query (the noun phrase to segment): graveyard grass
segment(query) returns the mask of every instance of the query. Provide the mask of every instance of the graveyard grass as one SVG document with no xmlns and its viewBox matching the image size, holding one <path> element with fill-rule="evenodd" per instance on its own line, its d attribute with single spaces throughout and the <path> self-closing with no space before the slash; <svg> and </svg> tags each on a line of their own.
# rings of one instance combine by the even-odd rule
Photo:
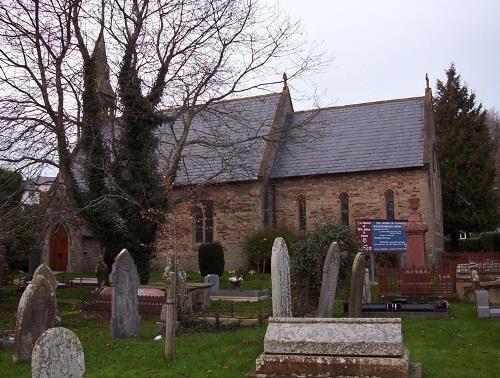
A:
<svg viewBox="0 0 500 378">
<path fill-rule="evenodd" d="M 108 323 L 83 319 L 78 311 L 70 304 L 60 304 L 59 309 L 63 320 L 61 325 L 74 331 L 82 342 L 85 354 L 86 377 L 241 377 L 255 366 L 255 359 L 261 353 L 266 326 L 214 333 L 184 333 L 177 338 L 177 360 L 171 364 L 163 361 L 164 341 L 154 342 L 154 321 L 142 321 L 142 337 L 120 340 L 110 340 Z M 407 320 L 403 322 L 404 341 L 410 352 L 411 360 L 423 363 L 425 377 L 497 377 L 500 370 L 500 320 L 477 320 L 474 304 L 453 301 L 450 320 Z M 0 350 L 0 377 L 31 377 L 29 363 L 12 364 L 12 351 Z M 13 317 L 18 299 L 15 295 L 15 286 L 6 286 L 8 300 L 0 303 L 0 329 L 13 329 Z M 76 299 L 88 289 L 82 288 L 69 288 L 58 291 L 58 299 Z M 262 275 L 248 280 L 246 288 L 261 288 L 268 286 L 269 276 Z M 339 287 L 338 296 L 347 297 L 347 290 Z M 267 300 L 258 304 L 264 308 L 271 308 Z M 341 306 L 337 303 L 335 315 L 340 315 Z M 227 303 L 214 303 L 214 307 L 225 307 Z M 201 279 L 194 274 L 192 280 Z"/>
</svg>

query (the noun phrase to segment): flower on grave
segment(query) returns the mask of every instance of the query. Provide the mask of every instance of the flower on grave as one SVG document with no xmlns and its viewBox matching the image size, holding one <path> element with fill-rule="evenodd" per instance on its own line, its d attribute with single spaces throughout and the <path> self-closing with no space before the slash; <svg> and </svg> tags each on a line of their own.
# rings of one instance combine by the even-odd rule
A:
<svg viewBox="0 0 500 378">
<path fill-rule="evenodd" d="M 232 283 L 233 287 L 239 287 L 241 284 L 243 280 L 243 277 L 241 276 L 231 276 L 230 278 L 229 276 L 229 281 Z"/>
<path fill-rule="evenodd" d="M 248 273 L 251 275 L 255 275 L 256 273 L 256 271 L 254 270 L 250 270 Z"/>
</svg>

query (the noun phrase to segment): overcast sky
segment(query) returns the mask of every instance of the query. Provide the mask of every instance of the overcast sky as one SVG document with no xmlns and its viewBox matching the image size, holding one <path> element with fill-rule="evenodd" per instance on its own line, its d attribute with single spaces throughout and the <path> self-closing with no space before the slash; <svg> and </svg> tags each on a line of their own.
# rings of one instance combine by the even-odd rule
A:
<svg viewBox="0 0 500 378">
<path fill-rule="evenodd" d="M 435 88 L 436 79 L 444 80 L 444 70 L 453 62 L 464 80 L 486 108 L 494 107 L 500 110 L 500 0 L 477 0 L 473 1 L 457 0 L 379 1 L 299 0 L 279 0 L 279 7 L 293 18 L 301 20 L 310 40 L 321 42 L 334 59 L 323 73 L 310 78 L 313 84 L 295 83 L 295 97 L 301 90 L 311 96 L 313 85 L 317 86 L 321 106 L 328 106 L 424 95 L 425 73 L 429 74 L 432 88 Z M 311 107 L 311 102 L 293 102 L 298 110 Z"/>
</svg>

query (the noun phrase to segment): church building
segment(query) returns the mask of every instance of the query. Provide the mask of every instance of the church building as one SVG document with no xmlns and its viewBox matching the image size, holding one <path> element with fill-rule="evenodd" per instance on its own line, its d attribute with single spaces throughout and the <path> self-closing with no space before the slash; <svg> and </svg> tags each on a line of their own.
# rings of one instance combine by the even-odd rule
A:
<svg viewBox="0 0 500 378">
<path fill-rule="evenodd" d="M 198 271 L 197 252 L 200 244 L 218 240 L 225 249 L 226 269 L 245 269 L 249 264 L 242 245 L 246 237 L 265 227 L 280 226 L 299 232 L 306 232 L 328 222 L 337 222 L 353 227 L 357 219 L 406 220 L 410 212 L 408 200 L 413 194 L 420 198 L 420 212 L 429 229 L 426 235 L 426 257 L 429 264 L 437 263 L 443 248 L 443 233 L 440 182 L 433 117 L 431 91 L 427 84 L 424 96 L 300 111 L 295 111 L 286 81 L 282 92 L 217 102 L 198 113 L 191 127 L 176 180 L 173 194 L 178 205 L 168 214 L 166 222 L 159 232 L 153 269 L 163 270 L 169 250 L 176 250 L 186 270 Z M 64 192 L 57 178 L 51 190 L 47 221 L 41 233 L 41 260 L 57 271 L 93 271 L 101 257 L 102 247 L 84 220 L 77 216 L 73 203 Z M 172 134 L 182 126 L 178 120 L 158 131 L 159 144 L 158 153 L 160 168 L 173 151 Z M 98 86 L 101 94 L 111 104 L 115 101 L 109 78 L 103 39 L 96 46 L 97 59 L 102 62 L 98 72 L 103 85 Z M 76 174 L 83 161 L 76 150 L 72 155 Z"/>
</svg>

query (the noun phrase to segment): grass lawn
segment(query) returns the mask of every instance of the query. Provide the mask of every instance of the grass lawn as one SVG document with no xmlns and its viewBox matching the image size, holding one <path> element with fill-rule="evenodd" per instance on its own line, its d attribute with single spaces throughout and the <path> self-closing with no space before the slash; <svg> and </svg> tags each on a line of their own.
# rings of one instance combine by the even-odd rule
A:
<svg viewBox="0 0 500 378">
<path fill-rule="evenodd" d="M 181 334 L 177 339 L 177 360 L 173 363 L 163 362 L 164 343 L 154 341 L 154 321 L 142 321 L 142 337 L 124 340 L 110 340 L 108 323 L 94 320 L 84 320 L 72 305 L 59 305 L 63 326 L 72 329 L 79 337 L 84 347 L 87 377 L 241 377 L 255 365 L 255 359 L 262 351 L 262 342 L 266 326 L 214 333 Z M 450 320 L 408 320 L 403 322 L 404 339 L 412 360 L 423 363 L 425 377 L 500 377 L 500 320 L 478 320 L 473 304 L 453 302 Z M 30 377 L 30 365 L 25 363 L 14 365 L 11 359 L 11 352 L 3 350 L 0 354 L 0 377 Z M 12 329 L 14 325 L 13 315 L 17 305 L 15 286 L 6 286 L 6 292 L 9 299 L 0 303 L 0 329 Z M 268 285 L 269 277 L 256 275 L 244 280 L 243 288 L 262 288 Z M 69 288 L 58 291 L 58 298 L 78 297 L 85 289 Z M 227 308 L 228 302 L 213 302 L 213 308 Z M 257 304 L 264 309 L 270 309 L 270 301 Z M 235 304 L 242 308 L 255 306 L 255 304 Z M 339 290 L 339 295 L 344 296 L 345 290 Z M 190 278 L 196 279 L 196 274 L 190 274 Z M 341 313 L 338 305 L 336 315 Z"/>
</svg>

